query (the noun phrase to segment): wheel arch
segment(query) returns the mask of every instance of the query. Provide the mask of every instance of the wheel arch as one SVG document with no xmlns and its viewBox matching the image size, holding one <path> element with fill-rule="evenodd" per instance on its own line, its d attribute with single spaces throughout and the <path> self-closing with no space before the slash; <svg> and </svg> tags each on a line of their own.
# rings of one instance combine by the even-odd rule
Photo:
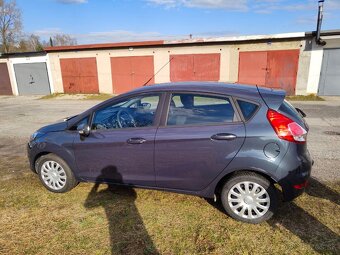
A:
<svg viewBox="0 0 340 255">
<path fill-rule="evenodd" d="M 64 157 L 58 153 L 55 152 L 50 150 L 45 150 L 47 151 L 42 151 L 40 152 L 34 157 L 33 164 L 35 172 L 37 173 L 36 164 L 39 158 L 41 158 L 41 157 L 49 154 L 53 154 L 60 158 L 64 161 L 69 165 L 65 159 L 65 157 Z"/>
<path fill-rule="evenodd" d="M 233 176 L 240 173 L 245 172 L 250 172 L 258 174 L 262 176 L 268 180 L 273 184 L 278 184 L 278 181 L 273 178 L 273 176 L 271 176 L 268 174 L 260 170 L 256 169 L 242 169 L 238 170 L 235 170 L 224 175 L 217 183 L 214 191 L 216 196 L 221 194 L 221 191 L 225 182 Z"/>
<path fill-rule="evenodd" d="M 36 167 L 36 163 L 38 159 L 45 155 L 52 154 L 52 152 L 48 151 L 43 151 L 41 152 L 40 152 L 36 155 L 35 156 L 33 160 L 33 165 L 35 173 L 38 173 Z"/>
</svg>

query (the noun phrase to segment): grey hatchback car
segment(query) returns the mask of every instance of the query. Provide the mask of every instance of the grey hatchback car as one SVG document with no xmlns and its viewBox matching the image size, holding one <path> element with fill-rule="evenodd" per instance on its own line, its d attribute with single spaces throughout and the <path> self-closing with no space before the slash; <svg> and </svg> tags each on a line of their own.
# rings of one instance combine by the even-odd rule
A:
<svg viewBox="0 0 340 255">
<path fill-rule="evenodd" d="M 279 200 L 279 192 L 283 193 L 284 200 L 289 201 L 301 194 L 306 186 L 311 171 L 312 161 L 306 145 L 308 126 L 304 120 L 304 113 L 286 101 L 284 91 L 236 84 L 187 82 L 152 85 L 137 89 L 108 100 L 76 116 L 70 117 L 61 122 L 43 127 L 32 135 L 27 148 L 31 169 L 38 174 L 42 184 L 50 191 L 59 193 L 69 191 L 80 182 L 93 182 L 123 185 L 169 191 L 199 196 L 220 201 L 227 213 L 235 219 L 250 223 L 257 223 L 267 220 L 275 213 Z M 275 185 L 280 186 L 280 190 Z"/>
</svg>

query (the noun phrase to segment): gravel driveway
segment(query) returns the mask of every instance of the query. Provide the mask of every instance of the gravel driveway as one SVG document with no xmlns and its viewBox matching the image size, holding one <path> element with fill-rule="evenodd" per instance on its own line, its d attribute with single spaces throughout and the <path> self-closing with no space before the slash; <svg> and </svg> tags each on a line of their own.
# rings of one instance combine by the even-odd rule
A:
<svg viewBox="0 0 340 255">
<path fill-rule="evenodd" d="M 52 99 L 42 100 L 37 97 L 8 97 L 0 96 L 0 157 L 9 156 L 25 156 L 25 147 L 28 137 L 41 126 L 52 123 L 65 117 L 79 113 L 100 102 L 98 101 L 80 100 L 68 99 L 70 100 L 58 99 Z M 307 121 L 310 126 L 310 132 L 308 138 L 308 143 L 309 149 L 315 161 L 313 169 L 312 175 L 317 178 L 323 181 L 340 179 L 340 98 L 329 101 L 303 102 L 293 102 L 294 106 L 303 109 L 307 115 Z"/>
</svg>

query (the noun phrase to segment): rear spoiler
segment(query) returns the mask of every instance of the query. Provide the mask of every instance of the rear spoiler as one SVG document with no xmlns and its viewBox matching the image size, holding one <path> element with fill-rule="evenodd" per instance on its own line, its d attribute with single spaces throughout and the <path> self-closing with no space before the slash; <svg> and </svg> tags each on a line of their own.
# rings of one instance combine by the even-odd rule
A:
<svg viewBox="0 0 340 255">
<path fill-rule="evenodd" d="M 283 90 L 276 90 L 268 88 L 259 87 L 256 85 L 258 92 L 264 102 L 268 108 L 275 110 L 278 110 L 286 96 L 286 92 Z"/>
</svg>

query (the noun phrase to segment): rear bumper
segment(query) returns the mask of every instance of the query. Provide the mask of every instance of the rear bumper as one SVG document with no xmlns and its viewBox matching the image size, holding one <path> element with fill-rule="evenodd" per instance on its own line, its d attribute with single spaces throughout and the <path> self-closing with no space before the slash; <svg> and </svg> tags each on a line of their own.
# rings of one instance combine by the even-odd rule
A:
<svg viewBox="0 0 340 255">
<path fill-rule="evenodd" d="M 283 179 L 279 181 L 279 183 L 282 188 L 284 201 L 290 201 L 294 199 L 303 193 L 308 183 L 311 173 L 312 166 L 314 162 L 311 158 L 308 151 L 305 155 L 299 157 L 297 167 L 290 171 L 288 173 Z"/>
</svg>

